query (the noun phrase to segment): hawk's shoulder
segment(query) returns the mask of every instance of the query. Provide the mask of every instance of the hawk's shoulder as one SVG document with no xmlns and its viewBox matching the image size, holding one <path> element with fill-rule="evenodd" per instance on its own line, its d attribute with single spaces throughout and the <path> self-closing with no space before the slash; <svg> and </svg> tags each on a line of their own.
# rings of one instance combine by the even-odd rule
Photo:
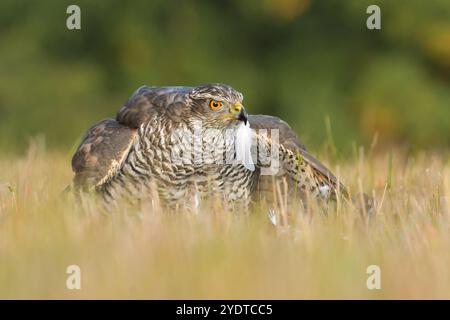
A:
<svg viewBox="0 0 450 320">
<path fill-rule="evenodd" d="M 289 149 L 294 152 L 298 149 L 305 150 L 305 146 L 300 140 L 297 135 L 286 122 L 279 118 L 275 116 L 263 115 L 250 115 L 248 119 L 250 124 L 251 128 L 256 130 L 265 129 L 267 130 L 276 129 L 278 130 L 279 137 L 279 141 L 285 148 Z"/>
<path fill-rule="evenodd" d="M 141 86 L 132 94 L 118 112 L 116 119 L 118 122 L 127 126 L 137 128 L 142 124 L 151 120 L 153 116 L 164 114 L 166 115 L 175 121 L 179 121 L 185 116 L 184 114 L 187 110 L 186 106 L 190 103 L 189 93 L 194 89 L 191 87 L 173 86 L 169 87 L 159 87 Z"/>
<path fill-rule="evenodd" d="M 137 134 L 137 130 L 123 125 L 112 119 L 106 119 L 97 123 L 87 131 L 72 159 L 72 168 L 75 173 L 74 182 L 75 187 L 90 188 L 102 184 L 111 177 L 115 175 L 120 168 L 128 153 Z"/>
</svg>

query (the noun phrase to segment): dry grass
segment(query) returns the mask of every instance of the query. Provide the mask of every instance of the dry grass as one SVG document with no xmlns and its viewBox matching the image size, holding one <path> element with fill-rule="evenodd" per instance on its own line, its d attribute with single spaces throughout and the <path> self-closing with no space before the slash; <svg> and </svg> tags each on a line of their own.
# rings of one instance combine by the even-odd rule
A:
<svg viewBox="0 0 450 320">
<path fill-rule="evenodd" d="M 197 213 L 169 214 L 149 207 L 139 213 L 130 211 L 104 216 L 91 206 L 80 209 L 71 201 L 57 196 L 71 178 L 68 156 L 46 153 L 34 145 L 25 157 L 0 158 L 0 298 L 277 298 L 298 299 L 309 298 L 450 298 L 450 166 L 448 154 L 421 154 L 407 158 L 399 151 L 394 152 L 391 167 L 388 154 L 348 160 L 333 168 L 355 191 L 361 188 L 373 192 L 378 202 L 376 219 L 368 226 L 353 207 L 344 201 L 328 210 L 328 214 L 313 205 L 307 209 L 277 208 L 278 221 L 284 216 L 288 216 L 288 224 L 272 225 L 268 218 L 268 208 L 263 206 L 248 214 L 233 214 L 217 210 L 201 210 Z M 66 290 L 66 267 L 72 264 L 80 265 L 82 273 L 82 291 Z M 382 290 L 366 289 L 366 267 L 373 264 L 380 265 L 382 274 Z"/>
</svg>

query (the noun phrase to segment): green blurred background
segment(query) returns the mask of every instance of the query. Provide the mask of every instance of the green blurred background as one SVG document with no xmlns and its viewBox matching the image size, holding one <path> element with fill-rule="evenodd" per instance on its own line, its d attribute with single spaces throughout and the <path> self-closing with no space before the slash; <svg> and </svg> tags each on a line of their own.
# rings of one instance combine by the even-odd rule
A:
<svg viewBox="0 0 450 320">
<path fill-rule="evenodd" d="M 343 150 L 355 143 L 369 144 L 376 134 L 380 145 L 400 144 L 413 148 L 448 148 L 450 144 L 450 0 L 372 1 L 255 0 L 211 1 L 31 1 L 1 0 L 0 5 L 0 151 L 20 151 L 26 148 L 29 137 L 44 135 L 49 147 L 68 151 L 87 128 L 101 118 L 112 117 L 129 95 L 140 85 L 196 85 L 209 82 L 226 82 L 244 93 L 246 106 L 250 113 L 263 113 L 277 115 L 288 121 L 312 149 L 327 142 L 326 118 L 330 120 L 333 138 L 337 146 Z M 74 3 L 81 7 L 82 31 L 69 31 L 66 27 L 66 7 Z M 366 7 L 371 4 L 380 5 L 382 14 L 382 30 L 367 30 L 366 25 Z"/>
</svg>

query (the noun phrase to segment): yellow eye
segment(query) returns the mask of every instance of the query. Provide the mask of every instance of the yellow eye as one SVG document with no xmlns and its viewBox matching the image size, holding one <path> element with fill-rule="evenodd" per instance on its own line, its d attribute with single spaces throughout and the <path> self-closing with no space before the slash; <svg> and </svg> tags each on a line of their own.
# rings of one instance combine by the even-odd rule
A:
<svg viewBox="0 0 450 320">
<path fill-rule="evenodd" d="M 209 106 L 210 104 L 211 109 L 216 110 L 220 109 L 223 105 L 223 103 L 219 101 L 213 100 L 211 100 Z"/>
</svg>

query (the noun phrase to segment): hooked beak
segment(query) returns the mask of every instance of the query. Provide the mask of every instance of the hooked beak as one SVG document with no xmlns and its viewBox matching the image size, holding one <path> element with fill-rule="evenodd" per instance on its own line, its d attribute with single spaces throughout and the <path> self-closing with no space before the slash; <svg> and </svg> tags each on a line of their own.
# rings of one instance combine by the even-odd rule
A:
<svg viewBox="0 0 450 320">
<path fill-rule="evenodd" d="M 231 111 L 235 118 L 239 120 L 244 122 L 245 126 L 246 125 L 248 120 L 248 116 L 247 112 L 241 103 L 238 102 L 233 106 Z"/>
</svg>

